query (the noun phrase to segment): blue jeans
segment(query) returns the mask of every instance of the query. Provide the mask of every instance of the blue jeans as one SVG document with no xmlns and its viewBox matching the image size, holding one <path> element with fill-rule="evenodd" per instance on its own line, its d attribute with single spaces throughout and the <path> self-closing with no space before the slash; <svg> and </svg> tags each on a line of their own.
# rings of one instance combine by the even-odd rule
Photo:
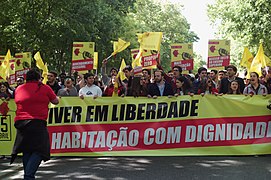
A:
<svg viewBox="0 0 271 180">
<path fill-rule="evenodd" d="M 42 160 L 42 157 L 38 154 L 34 152 L 32 153 L 23 153 L 23 157 L 22 161 L 23 159 L 24 173 L 24 180 L 30 180 L 35 179 L 35 174 Z"/>
</svg>

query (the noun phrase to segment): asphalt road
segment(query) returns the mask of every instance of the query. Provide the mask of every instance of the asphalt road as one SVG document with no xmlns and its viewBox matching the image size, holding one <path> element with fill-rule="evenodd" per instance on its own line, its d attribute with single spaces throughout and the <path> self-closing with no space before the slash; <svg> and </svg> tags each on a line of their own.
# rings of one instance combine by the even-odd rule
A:
<svg viewBox="0 0 271 180">
<path fill-rule="evenodd" d="M 271 155 L 265 156 L 254 156 L 210 157 L 138 157 L 58 157 L 53 157 L 52 160 L 42 163 L 36 175 L 36 179 L 81 179 L 104 180 L 110 179 L 115 180 L 172 180 L 170 179 L 177 180 L 271 180 Z M 14 164 L 9 165 L 9 159 L 0 158 L 0 179 L 23 179 L 23 173 L 21 160 L 19 157 Z"/>
</svg>

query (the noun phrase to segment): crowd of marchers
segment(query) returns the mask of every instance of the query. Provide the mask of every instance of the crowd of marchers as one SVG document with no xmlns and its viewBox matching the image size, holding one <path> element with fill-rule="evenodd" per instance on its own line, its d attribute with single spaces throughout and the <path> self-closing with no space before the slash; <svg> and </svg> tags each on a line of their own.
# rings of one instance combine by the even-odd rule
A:
<svg viewBox="0 0 271 180">
<path fill-rule="evenodd" d="M 192 96 L 197 94 L 203 96 L 207 94 L 217 95 L 232 94 L 257 95 L 264 95 L 271 94 L 271 67 L 266 67 L 262 69 L 262 76 L 255 72 L 250 72 L 250 74 L 244 76 L 250 78 L 242 78 L 238 77 L 237 68 L 233 65 L 226 66 L 224 70 L 211 69 L 209 72 L 205 67 L 200 67 L 197 72 L 197 74 L 182 74 L 182 68 L 179 66 L 174 66 L 170 71 L 166 72 L 162 68 L 158 63 L 157 70 L 143 69 L 141 73 L 134 74 L 134 71 L 132 67 L 128 65 L 121 70 L 124 74 L 126 78 L 122 80 L 118 74 L 118 69 L 114 67 L 110 69 L 109 74 L 105 74 L 106 61 L 103 61 L 101 76 L 90 73 L 81 74 L 77 72 L 75 72 L 70 76 L 63 72 L 58 75 L 56 71 L 50 71 L 47 75 L 48 80 L 46 84 L 52 88 L 56 95 L 60 97 L 69 96 L 79 96 L 82 100 L 85 97 L 91 97 L 95 98 L 103 96 L 123 96 L 143 97 L 156 98 L 159 96 L 177 96 L 188 95 Z M 14 98 L 15 94 L 16 88 L 26 82 L 23 77 L 18 77 L 16 80 L 16 86 L 12 87 L 6 82 L 0 82 L 0 99 L 7 99 Z"/>
</svg>

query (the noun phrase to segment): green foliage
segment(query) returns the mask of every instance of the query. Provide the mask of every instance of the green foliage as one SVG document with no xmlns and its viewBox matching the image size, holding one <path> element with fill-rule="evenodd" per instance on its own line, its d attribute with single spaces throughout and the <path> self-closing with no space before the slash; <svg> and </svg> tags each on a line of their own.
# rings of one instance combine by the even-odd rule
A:
<svg viewBox="0 0 271 180">
<path fill-rule="evenodd" d="M 165 69 L 170 70 L 170 44 L 175 43 L 183 43 L 194 42 L 198 40 L 197 35 L 193 32 L 190 31 L 190 26 L 186 19 L 181 13 L 181 6 L 177 4 L 160 4 L 151 0 L 138 0 L 135 7 L 136 13 L 129 14 L 129 18 L 133 20 L 135 23 L 134 29 L 138 32 L 146 32 L 150 31 L 157 32 L 163 32 L 163 39 L 161 49 L 161 59 L 162 65 Z"/>
<path fill-rule="evenodd" d="M 129 49 L 118 54 L 109 61 L 108 66 L 114 66 L 118 67 L 120 63 L 120 59 L 124 58 L 128 64 L 131 60 L 129 50 L 139 46 L 137 40 L 136 33 L 150 31 L 161 31 L 164 35 L 161 50 L 162 65 L 169 68 L 170 54 L 170 43 L 194 42 L 198 39 L 195 33 L 190 31 L 190 26 L 180 11 L 180 6 L 170 4 L 162 5 L 151 0 L 128 0 L 124 1 L 120 0 L 55 0 L 21 0 L 19 1 L 11 0 L 0 1 L 0 54 L 5 54 L 7 49 L 11 49 L 12 53 L 29 51 L 33 54 L 40 50 L 43 60 L 49 64 L 49 70 L 55 70 L 59 72 L 63 70 L 69 71 L 71 63 L 72 47 L 72 42 L 89 41 L 95 42 L 95 48 L 99 55 L 99 65 L 101 65 L 101 61 L 112 53 L 112 46 L 111 41 L 121 38 L 132 43 Z"/>
<path fill-rule="evenodd" d="M 208 13 L 209 17 L 213 24 L 218 25 L 219 29 L 219 35 L 223 38 L 231 39 L 234 46 L 232 53 L 234 63 L 239 64 L 243 50 L 243 46 L 248 46 L 251 51 L 255 54 L 259 45 L 260 40 L 263 39 L 264 43 L 265 54 L 269 56 L 271 55 L 271 50 L 270 46 L 271 40 L 271 20 L 271 1 L 265 0 L 217 0 L 215 4 L 209 5 L 208 9 Z"/>
</svg>

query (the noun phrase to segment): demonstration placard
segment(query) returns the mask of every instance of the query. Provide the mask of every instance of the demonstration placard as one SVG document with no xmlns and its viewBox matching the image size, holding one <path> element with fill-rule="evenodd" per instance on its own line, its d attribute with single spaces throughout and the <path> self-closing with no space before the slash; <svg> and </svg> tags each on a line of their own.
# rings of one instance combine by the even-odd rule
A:
<svg viewBox="0 0 271 180">
<path fill-rule="evenodd" d="M 182 70 L 186 71 L 187 70 L 193 70 L 194 66 L 193 53 L 193 44 L 189 43 L 190 44 L 172 44 L 171 47 L 171 67 L 178 66 L 182 67 Z"/>
<path fill-rule="evenodd" d="M 13 57 L 9 60 L 9 68 L 8 66 L 9 70 L 9 75 L 8 73 L 9 78 L 8 81 L 9 85 L 14 86 L 16 83 L 15 68 L 16 64 L 15 66 L 15 57 L 11 56 Z"/>
<path fill-rule="evenodd" d="M 209 68 L 224 67 L 229 65 L 230 63 L 230 41 L 228 40 L 209 40 L 208 47 L 208 58 L 207 67 Z"/>
<path fill-rule="evenodd" d="M 72 70 L 80 72 L 81 71 L 91 70 L 93 69 L 94 57 L 94 47 L 95 43 L 93 42 L 73 42 L 73 46 L 72 63 Z"/>
<path fill-rule="evenodd" d="M 5 56 L 4 55 L 0 55 L 0 67 L 1 65 L 4 60 Z M 4 81 L 4 80 L 0 75 L 0 82 Z"/>
<path fill-rule="evenodd" d="M 143 50 L 141 60 L 142 69 L 156 69 L 157 67 L 157 61 L 160 61 L 160 53 L 158 51 L 152 50 Z M 135 60 L 136 57 L 139 52 L 139 49 L 132 49 L 131 52 L 132 61 Z"/>
<path fill-rule="evenodd" d="M 15 75 L 16 79 L 21 76 L 25 78 L 23 79 L 26 79 L 26 74 L 29 70 L 31 67 L 31 52 L 25 52 L 23 53 L 16 53 L 15 56 Z"/>
</svg>

